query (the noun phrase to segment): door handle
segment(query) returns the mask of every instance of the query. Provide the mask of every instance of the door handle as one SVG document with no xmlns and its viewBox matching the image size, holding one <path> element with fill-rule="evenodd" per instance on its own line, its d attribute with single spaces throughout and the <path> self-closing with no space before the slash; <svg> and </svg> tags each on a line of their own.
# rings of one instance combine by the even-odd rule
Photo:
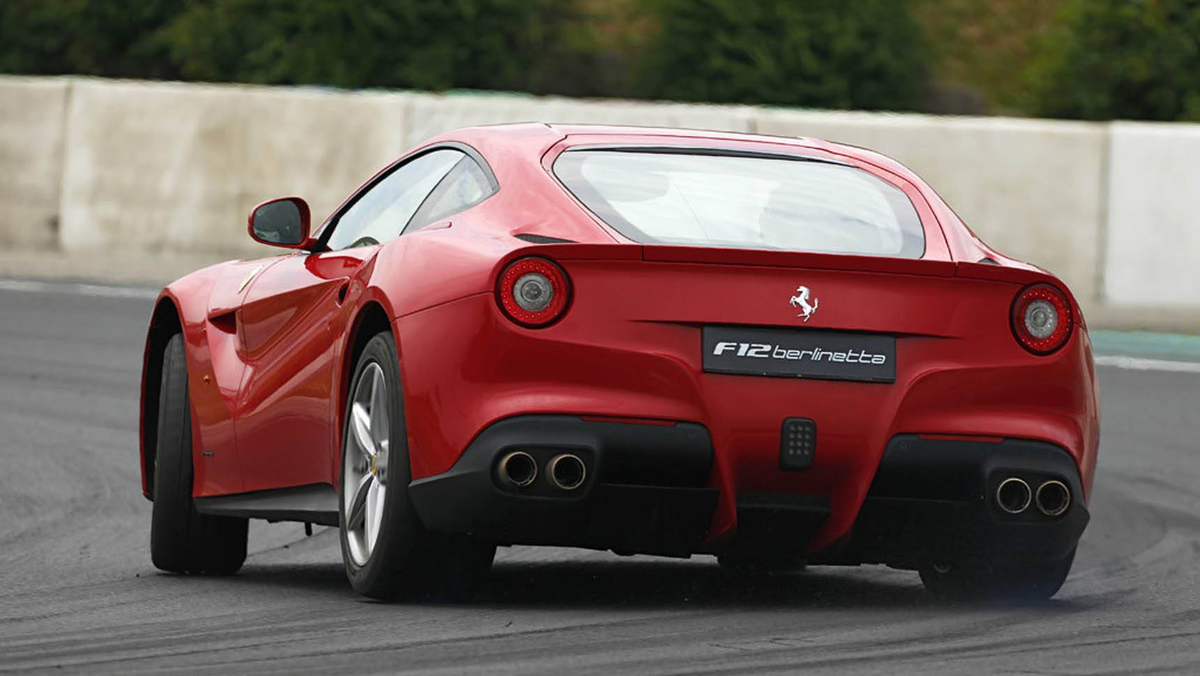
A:
<svg viewBox="0 0 1200 676">
<path fill-rule="evenodd" d="M 335 302 L 339 307 L 343 304 L 347 296 L 349 284 L 349 280 L 345 280 L 339 287 L 336 296 Z"/>
</svg>

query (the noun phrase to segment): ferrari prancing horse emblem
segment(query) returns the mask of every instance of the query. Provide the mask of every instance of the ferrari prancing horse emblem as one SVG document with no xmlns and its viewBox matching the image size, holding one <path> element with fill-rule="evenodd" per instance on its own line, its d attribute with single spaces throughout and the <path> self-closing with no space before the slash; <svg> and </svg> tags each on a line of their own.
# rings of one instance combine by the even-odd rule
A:
<svg viewBox="0 0 1200 676">
<path fill-rule="evenodd" d="M 790 298 L 789 304 L 794 308 L 800 308 L 801 312 L 797 317 L 802 317 L 806 323 L 816 311 L 818 309 L 819 299 L 814 297 L 810 306 L 809 300 L 811 293 L 809 288 L 805 286 L 799 286 L 796 290 L 796 294 Z"/>
</svg>

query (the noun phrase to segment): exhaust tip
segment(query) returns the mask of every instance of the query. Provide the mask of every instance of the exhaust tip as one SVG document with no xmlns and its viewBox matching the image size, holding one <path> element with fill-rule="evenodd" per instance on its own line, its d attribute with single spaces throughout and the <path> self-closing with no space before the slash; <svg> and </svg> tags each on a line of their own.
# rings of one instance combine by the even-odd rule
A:
<svg viewBox="0 0 1200 676">
<path fill-rule="evenodd" d="M 1026 481 L 1017 477 L 1009 477 L 1001 482 L 996 490 L 995 499 L 1000 509 L 1009 514 L 1020 514 L 1030 506 L 1032 495 L 1030 487 Z"/>
<path fill-rule="evenodd" d="M 552 458 L 547 464 L 547 473 L 553 485 L 562 490 L 569 491 L 574 490 L 583 485 L 586 478 L 586 466 L 579 456 L 572 454 L 561 454 Z"/>
<path fill-rule="evenodd" d="M 523 451 L 511 451 L 502 457 L 497 466 L 497 475 L 501 482 L 510 486 L 518 488 L 523 488 L 532 484 L 537 477 L 537 463 L 530 454 Z"/>
<path fill-rule="evenodd" d="M 1063 483 L 1056 480 L 1045 481 L 1038 489 L 1036 496 L 1036 503 L 1039 510 L 1047 516 L 1056 517 L 1066 512 L 1070 505 L 1071 501 L 1070 489 Z"/>
</svg>

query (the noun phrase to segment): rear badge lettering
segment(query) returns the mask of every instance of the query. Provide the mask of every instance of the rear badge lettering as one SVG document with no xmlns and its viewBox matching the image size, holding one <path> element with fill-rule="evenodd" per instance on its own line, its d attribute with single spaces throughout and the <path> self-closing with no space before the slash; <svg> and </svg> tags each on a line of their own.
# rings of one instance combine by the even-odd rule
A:
<svg viewBox="0 0 1200 676">
<path fill-rule="evenodd" d="M 819 330 L 731 327 L 704 327 L 703 332 L 703 369 L 708 372 L 735 374 L 881 382 L 895 382 L 895 337 L 883 335 Z"/>
<path fill-rule="evenodd" d="M 732 353 L 739 357 L 780 359 L 798 361 L 808 360 L 882 365 L 887 363 L 887 354 L 877 354 L 851 349 L 847 351 L 831 351 L 819 347 L 804 350 L 794 349 L 786 349 L 782 346 L 769 344 L 725 342 L 718 342 L 711 353 L 716 356 Z"/>
</svg>

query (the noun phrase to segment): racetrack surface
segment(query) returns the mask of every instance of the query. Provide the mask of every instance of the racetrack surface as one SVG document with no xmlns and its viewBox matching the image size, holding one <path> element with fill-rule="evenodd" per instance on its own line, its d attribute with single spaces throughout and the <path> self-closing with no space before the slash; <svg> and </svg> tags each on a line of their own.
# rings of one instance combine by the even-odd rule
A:
<svg viewBox="0 0 1200 676">
<path fill-rule="evenodd" d="M 456 604 L 388 605 L 355 595 L 344 579 L 335 530 L 321 529 L 307 539 L 300 524 L 251 524 L 250 557 L 241 574 L 226 579 L 165 575 L 152 568 L 148 551 L 150 504 L 139 493 L 136 427 L 141 351 L 152 296 L 138 291 L 88 291 L 88 286 L 0 284 L 0 671 L 119 672 L 182 670 L 222 673 L 321 672 L 526 673 L 776 673 L 803 669 L 807 673 L 1043 674 L 1200 673 L 1200 373 L 1099 366 L 1104 430 L 1089 525 L 1071 576 L 1055 600 L 1043 605 L 945 605 L 927 598 L 915 574 L 878 567 L 820 568 L 748 583 L 722 576 L 711 556 L 682 561 L 555 549 L 501 548 L 490 582 L 473 601 Z"/>
</svg>

